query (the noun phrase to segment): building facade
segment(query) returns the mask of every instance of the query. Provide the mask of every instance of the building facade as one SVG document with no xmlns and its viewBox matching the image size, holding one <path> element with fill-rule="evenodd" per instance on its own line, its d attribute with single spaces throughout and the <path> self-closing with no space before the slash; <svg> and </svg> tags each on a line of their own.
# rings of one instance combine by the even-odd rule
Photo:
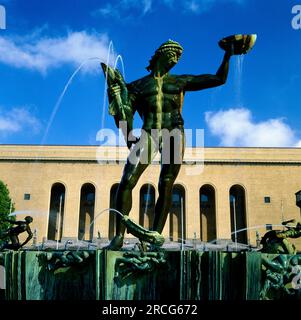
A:
<svg viewBox="0 0 301 320">
<path fill-rule="evenodd" d="M 193 239 L 208 242 L 224 239 L 231 239 L 237 242 L 256 245 L 256 237 L 261 236 L 271 227 L 278 230 L 282 221 L 293 219 L 300 220 L 300 210 L 296 205 L 295 193 L 301 190 L 301 149 L 295 148 L 208 148 L 202 149 L 194 148 L 186 150 L 184 161 L 173 191 L 173 204 L 163 232 L 164 236 L 173 241 L 189 240 Z M 115 196 L 128 152 L 126 148 L 87 146 L 42 146 L 20 145 L 0 145 L 0 178 L 8 187 L 16 209 L 18 220 L 27 215 L 32 215 L 34 219 L 32 228 L 36 230 L 38 242 L 44 239 L 55 240 L 68 239 L 91 240 L 95 238 L 112 238 L 115 230 L 116 214 L 107 209 L 115 207 Z M 148 167 L 133 190 L 133 205 L 130 215 L 135 221 L 148 228 L 152 225 L 155 201 L 158 196 L 158 181 L 160 170 L 159 158 L 155 158 L 155 163 Z"/>
</svg>

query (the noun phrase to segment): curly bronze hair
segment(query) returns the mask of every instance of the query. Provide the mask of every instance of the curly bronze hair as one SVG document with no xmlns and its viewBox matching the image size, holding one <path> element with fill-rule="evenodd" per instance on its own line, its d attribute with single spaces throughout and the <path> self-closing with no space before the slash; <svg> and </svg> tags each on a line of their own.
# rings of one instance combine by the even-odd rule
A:
<svg viewBox="0 0 301 320">
<path fill-rule="evenodd" d="M 151 71 L 153 70 L 156 63 L 161 54 L 169 51 L 173 51 L 180 57 L 183 51 L 183 48 L 179 43 L 172 40 L 169 40 L 164 43 L 156 50 L 154 55 L 152 56 L 150 61 L 149 62 L 149 66 L 145 68 L 149 71 Z"/>
</svg>

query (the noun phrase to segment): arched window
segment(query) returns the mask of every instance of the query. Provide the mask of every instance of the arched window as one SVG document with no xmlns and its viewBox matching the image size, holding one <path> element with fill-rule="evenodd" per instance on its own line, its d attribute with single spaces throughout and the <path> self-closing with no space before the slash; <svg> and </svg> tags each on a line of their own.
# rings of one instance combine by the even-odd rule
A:
<svg viewBox="0 0 301 320">
<path fill-rule="evenodd" d="M 245 191 L 243 187 L 239 185 L 233 185 L 230 190 L 230 201 L 231 223 L 231 235 L 232 241 L 247 244 L 247 231 L 245 230 L 246 226 L 246 206 Z"/>
<path fill-rule="evenodd" d="M 185 219 L 186 221 L 185 208 L 185 191 L 184 187 L 178 184 L 177 184 L 173 186 L 172 199 L 172 204 L 170 212 L 170 239 L 173 241 L 181 241 L 186 239 L 186 230 L 185 225 L 186 227 Z"/>
<path fill-rule="evenodd" d="M 155 210 L 155 189 L 152 185 L 148 184 L 146 184 L 141 187 L 140 191 L 140 195 L 139 224 L 144 227 L 148 229 L 152 228 L 154 218 Z"/>
<path fill-rule="evenodd" d="M 201 240 L 206 242 L 211 241 L 216 239 L 216 213 L 215 196 L 215 192 L 214 188 L 210 185 L 205 185 L 200 188 L 200 199 L 201 231 Z"/>
<path fill-rule="evenodd" d="M 63 184 L 59 183 L 54 183 L 51 189 L 50 203 L 49 214 L 48 230 L 48 234 L 47 236 L 48 240 L 58 240 L 60 241 L 62 237 L 63 227 L 64 214 L 65 200 L 65 187 Z"/>
<path fill-rule="evenodd" d="M 109 233 L 109 239 L 111 239 L 115 236 L 116 230 L 116 219 L 120 218 L 118 216 L 117 218 L 116 212 L 110 212 L 109 215 L 109 230 L 108 235 Z M 112 186 L 110 192 L 110 208 L 115 209 L 116 209 L 116 196 L 119 184 L 117 183 Z"/>
<path fill-rule="evenodd" d="M 78 239 L 81 240 L 85 240 L 90 241 L 93 239 L 93 235 L 94 223 L 92 223 L 94 220 L 95 197 L 95 188 L 93 184 L 87 183 L 82 186 L 81 190 L 80 203 L 79 221 L 78 234 Z"/>
<path fill-rule="evenodd" d="M 296 204 L 301 210 L 301 190 L 295 193 L 296 199 Z"/>
</svg>

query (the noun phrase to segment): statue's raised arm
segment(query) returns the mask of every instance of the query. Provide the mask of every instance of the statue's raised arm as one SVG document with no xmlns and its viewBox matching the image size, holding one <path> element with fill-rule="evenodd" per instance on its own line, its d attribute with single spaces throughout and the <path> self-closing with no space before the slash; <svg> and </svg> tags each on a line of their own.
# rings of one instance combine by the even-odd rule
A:
<svg viewBox="0 0 301 320">
<path fill-rule="evenodd" d="M 216 87 L 225 84 L 227 80 L 229 69 L 229 60 L 232 55 L 242 55 L 248 53 L 253 47 L 256 41 L 257 36 L 255 34 L 251 35 L 243 35 L 239 34 L 237 35 L 229 36 L 219 41 L 219 46 L 225 51 L 225 55 L 219 68 L 215 74 L 190 75 L 186 75 L 178 76 L 177 80 L 183 84 L 183 91 L 194 91 L 206 89 Z"/>
</svg>

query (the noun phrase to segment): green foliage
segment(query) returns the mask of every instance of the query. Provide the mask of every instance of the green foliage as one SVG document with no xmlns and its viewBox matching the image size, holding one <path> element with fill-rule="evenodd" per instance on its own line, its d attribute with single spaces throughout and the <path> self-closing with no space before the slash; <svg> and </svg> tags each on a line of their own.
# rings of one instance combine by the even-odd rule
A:
<svg viewBox="0 0 301 320">
<path fill-rule="evenodd" d="M 14 205 L 10 203 L 12 201 L 10 197 L 9 191 L 6 185 L 0 180 L 0 235 L 6 230 L 10 227 L 10 224 L 6 222 L 3 221 L 8 218 L 9 214 L 15 210 Z M 8 219 L 12 220 L 15 220 L 15 217 L 11 217 Z M 2 241 L 0 238 L 0 243 L 1 245 Z"/>
</svg>

